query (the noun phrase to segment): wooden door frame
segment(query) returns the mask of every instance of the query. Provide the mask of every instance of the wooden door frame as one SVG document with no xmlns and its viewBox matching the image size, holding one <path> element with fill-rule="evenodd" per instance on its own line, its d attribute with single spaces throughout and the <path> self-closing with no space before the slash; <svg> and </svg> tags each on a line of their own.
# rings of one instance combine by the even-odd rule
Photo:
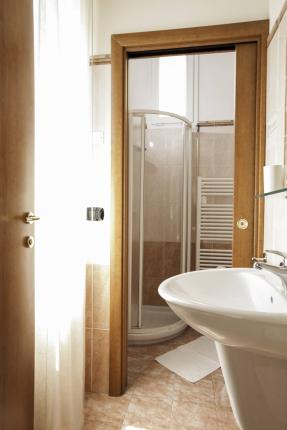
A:
<svg viewBox="0 0 287 430">
<path fill-rule="evenodd" d="M 127 302 L 128 296 L 127 287 L 128 272 L 127 267 L 128 257 L 128 153 L 127 130 L 128 123 L 127 114 L 127 64 L 130 53 L 138 53 L 145 55 L 153 50 L 162 53 L 168 50 L 206 48 L 214 49 L 230 45 L 253 42 L 257 44 L 257 77 L 256 100 L 256 122 L 255 193 L 262 192 L 262 173 L 265 156 L 265 122 L 267 41 L 269 26 L 269 20 L 258 21 L 183 29 L 112 35 L 112 191 L 111 224 L 110 321 L 110 346 L 109 393 L 114 396 L 121 395 L 125 390 L 127 382 Z M 258 255 L 262 252 L 263 240 L 263 202 L 257 200 L 255 204 L 254 223 L 254 255 Z"/>
</svg>

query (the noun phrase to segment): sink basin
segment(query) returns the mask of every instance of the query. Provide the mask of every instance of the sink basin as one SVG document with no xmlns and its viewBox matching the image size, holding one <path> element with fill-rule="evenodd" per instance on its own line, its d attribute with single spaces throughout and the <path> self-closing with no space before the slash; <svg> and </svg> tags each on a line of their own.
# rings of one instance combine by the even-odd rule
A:
<svg viewBox="0 0 287 430">
<path fill-rule="evenodd" d="M 179 317 L 198 331 L 215 341 L 226 385 L 234 415 L 240 428 L 244 430 L 287 430 L 286 396 L 287 388 L 287 300 L 285 284 L 280 277 L 266 270 L 233 268 L 235 269 L 214 269 L 185 273 L 168 279 L 160 284 L 159 293 Z"/>
</svg>

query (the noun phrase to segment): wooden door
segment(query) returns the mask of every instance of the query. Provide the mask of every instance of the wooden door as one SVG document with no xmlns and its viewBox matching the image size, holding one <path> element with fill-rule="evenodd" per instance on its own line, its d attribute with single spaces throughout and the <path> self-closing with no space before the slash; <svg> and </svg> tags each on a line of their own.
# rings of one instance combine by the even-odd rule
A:
<svg viewBox="0 0 287 430">
<path fill-rule="evenodd" d="M 236 45 L 236 96 L 235 119 L 235 154 L 234 193 L 234 214 L 233 237 L 233 267 L 250 267 L 252 258 L 254 251 L 254 242 L 255 240 L 254 233 L 255 199 L 256 161 L 256 109 L 257 105 L 256 101 L 257 97 L 256 93 L 257 89 L 257 43 L 243 43 Z"/>
<path fill-rule="evenodd" d="M 34 250 L 24 246 L 25 237 L 34 234 L 33 226 L 23 222 L 25 212 L 33 211 L 34 197 L 34 91 L 33 40 L 33 0 L 2 0 L 0 4 L 1 32 L 0 92 L 1 96 L 0 121 L 1 150 L 0 169 L 1 248 L 0 322 L 0 430 L 32 430 L 34 410 Z"/>
</svg>

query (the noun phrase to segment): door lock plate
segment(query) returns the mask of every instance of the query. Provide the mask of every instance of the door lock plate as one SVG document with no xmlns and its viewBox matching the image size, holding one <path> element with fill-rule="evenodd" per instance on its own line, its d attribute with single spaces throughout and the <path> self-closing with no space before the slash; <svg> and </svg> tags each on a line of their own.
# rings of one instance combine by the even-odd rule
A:
<svg viewBox="0 0 287 430">
<path fill-rule="evenodd" d="M 242 230 L 243 230 L 247 229 L 249 224 L 247 220 L 247 219 L 242 218 L 238 220 L 237 223 L 236 222 L 238 228 Z"/>
<path fill-rule="evenodd" d="M 24 239 L 24 243 L 25 247 L 29 248 L 33 248 L 35 243 L 34 237 L 32 236 L 26 236 Z"/>
</svg>

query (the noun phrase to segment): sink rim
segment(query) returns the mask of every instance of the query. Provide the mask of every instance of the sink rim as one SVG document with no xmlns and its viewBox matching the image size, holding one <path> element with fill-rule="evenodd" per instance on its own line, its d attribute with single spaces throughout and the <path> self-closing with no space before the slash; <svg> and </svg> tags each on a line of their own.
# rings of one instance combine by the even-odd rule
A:
<svg viewBox="0 0 287 430">
<path fill-rule="evenodd" d="M 281 278 L 277 275 L 269 272 L 263 269 L 261 270 L 250 268 L 217 268 L 215 269 L 208 269 L 201 272 L 201 271 L 188 272 L 176 275 L 163 281 L 158 288 L 159 295 L 169 303 L 181 306 L 199 311 L 228 317 L 249 319 L 250 320 L 265 322 L 272 322 L 281 325 L 287 325 L 287 296 L 282 291 L 278 291 L 278 287 L 270 282 L 270 278 L 278 279 L 283 282 Z M 211 305 L 193 298 L 189 298 L 189 302 L 172 294 L 168 291 L 168 286 L 174 279 L 178 279 L 182 277 L 193 276 L 193 273 L 222 272 L 246 272 L 255 275 L 264 279 L 276 293 L 281 295 L 282 299 L 286 301 L 286 313 L 280 311 L 274 312 L 258 310 L 245 309 L 233 307 L 215 305 Z"/>
</svg>

